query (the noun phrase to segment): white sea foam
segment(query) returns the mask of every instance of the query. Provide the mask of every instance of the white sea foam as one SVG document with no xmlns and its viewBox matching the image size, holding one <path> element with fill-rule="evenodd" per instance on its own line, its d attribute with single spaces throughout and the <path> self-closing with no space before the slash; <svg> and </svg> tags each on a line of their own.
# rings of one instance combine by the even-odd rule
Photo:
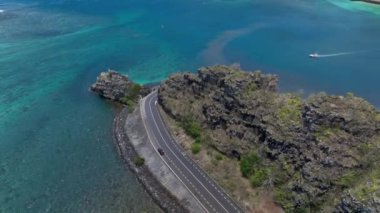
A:
<svg viewBox="0 0 380 213">
<path fill-rule="evenodd" d="M 0 9 L 0 13 L 6 12 L 5 11 Z"/>
<path fill-rule="evenodd" d="M 341 52 L 341 53 L 325 54 L 318 54 L 317 58 L 318 57 L 334 57 L 338 56 L 349 55 L 357 53 L 358 52 Z"/>
</svg>

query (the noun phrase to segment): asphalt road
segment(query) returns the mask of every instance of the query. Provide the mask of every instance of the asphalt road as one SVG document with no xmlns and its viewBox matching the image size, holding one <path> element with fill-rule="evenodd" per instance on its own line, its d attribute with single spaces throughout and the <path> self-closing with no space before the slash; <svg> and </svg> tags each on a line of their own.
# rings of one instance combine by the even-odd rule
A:
<svg viewBox="0 0 380 213">
<path fill-rule="evenodd" d="M 170 134 L 161 116 L 157 106 L 157 92 L 153 92 L 141 101 L 141 111 L 145 127 L 148 133 L 151 144 L 154 146 L 158 155 L 157 148 L 161 148 L 165 154 L 161 158 L 171 170 L 190 192 L 206 212 L 216 212 L 220 213 L 229 212 L 243 212 L 223 190 L 223 189 L 214 182 L 191 158 L 187 156 L 183 148 L 178 145 Z"/>
</svg>

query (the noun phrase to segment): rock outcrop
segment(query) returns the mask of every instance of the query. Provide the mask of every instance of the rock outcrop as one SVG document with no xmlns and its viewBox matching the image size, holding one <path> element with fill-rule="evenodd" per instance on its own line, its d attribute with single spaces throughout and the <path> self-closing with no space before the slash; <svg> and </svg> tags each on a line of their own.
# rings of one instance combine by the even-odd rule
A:
<svg viewBox="0 0 380 213">
<path fill-rule="evenodd" d="M 138 95 L 144 96 L 150 93 L 150 89 L 135 83 L 128 78 L 129 77 L 112 70 L 108 70 L 110 71 L 100 73 L 100 74 L 97 78 L 96 82 L 90 87 L 90 90 L 98 94 L 102 97 L 113 101 L 128 105 L 136 99 Z"/>
<path fill-rule="evenodd" d="M 165 111 L 178 120 L 191 117 L 202 126 L 209 139 L 206 143 L 226 155 L 232 157 L 239 157 L 255 152 L 263 159 L 261 166 L 269 172 L 267 185 L 273 188 L 276 201 L 283 206 L 285 210 L 290 212 L 310 209 L 321 211 L 353 212 L 366 209 L 380 211 L 379 206 L 375 205 L 380 194 L 380 170 L 377 165 L 380 161 L 378 154 L 380 150 L 380 113 L 368 102 L 351 94 L 344 96 L 330 96 L 323 93 L 312 95 L 305 100 L 296 94 L 283 94 L 277 92 L 277 76 L 263 74 L 259 72 L 245 72 L 237 68 L 225 66 L 215 66 L 200 69 L 196 74 L 186 73 L 173 75 L 159 87 L 159 102 Z"/>
</svg>

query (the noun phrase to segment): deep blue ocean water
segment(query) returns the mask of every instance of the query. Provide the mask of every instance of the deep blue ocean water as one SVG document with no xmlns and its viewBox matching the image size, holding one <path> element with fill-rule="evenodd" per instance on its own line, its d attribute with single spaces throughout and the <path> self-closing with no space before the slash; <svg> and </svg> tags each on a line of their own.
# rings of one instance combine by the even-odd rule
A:
<svg viewBox="0 0 380 213">
<path fill-rule="evenodd" d="M 132 173 L 124 167 L 116 152 L 111 136 L 112 120 L 116 112 L 113 106 L 88 91 L 89 86 L 101 71 L 111 68 L 129 75 L 132 79 L 141 83 L 158 82 L 177 70 L 193 70 L 204 65 L 239 63 L 243 69 L 260 70 L 280 75 L 280 90 L 307 93 L 321 91 L 337 94 L 353 93 L 364 97 L 376 106 L 380 106 L 379 92 L 380 88 L 380 7 L 340 0 L 180 0 L 0 0 L 0 212 L 157 212 L 158 208 L 140 186 Z M 347 53 L 343 55 L 312 60 L 307 55 L 315 51 L 324 54 Z"/>
</svg>

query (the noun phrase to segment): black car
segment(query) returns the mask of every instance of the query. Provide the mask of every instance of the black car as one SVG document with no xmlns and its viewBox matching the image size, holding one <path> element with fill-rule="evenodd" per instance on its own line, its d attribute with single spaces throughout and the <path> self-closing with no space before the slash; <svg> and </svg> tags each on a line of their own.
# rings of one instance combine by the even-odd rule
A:
<svg viewBox="0 0 380 213">
<path fill-rule="evenodd" d="M 157 150 L 161 156 L 165 154 L 163 150 L 160 148 L 157 149 Z"/>
</svg>

